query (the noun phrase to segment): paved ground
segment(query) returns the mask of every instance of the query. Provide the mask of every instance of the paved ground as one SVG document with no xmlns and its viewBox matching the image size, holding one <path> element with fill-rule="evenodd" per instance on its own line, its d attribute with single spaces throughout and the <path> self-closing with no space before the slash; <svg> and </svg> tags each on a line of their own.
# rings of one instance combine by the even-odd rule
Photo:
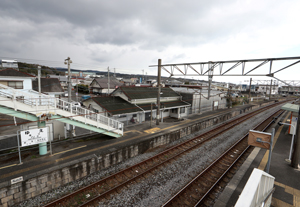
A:
<svg viewBox="0 0 300 207">
<path fill-rule="evenodd" d="M 279 127 L 276 123 L 273 127 L 275 128 L 274 147 L 272 153 L 271 163 L 270 168 L 270 172 L 269 174 L 275 177 L 275 191 L 272 198 L 272 207 L 285 207 L 300 206 L 300 170 L 292 168 L 286 160 L 289 156 L 292 135 L 288 134 L 288 126 L 284 125 Z M 248 158 L 248 159 L 240 169 L 235 175 L 231 181 L 227 186 L 219 198 L 214 207 L 229 207 L 234 206 L 239 197 L 251 174 L 254 168 L 257 168 L 261 170 L 265 170 L 268 158 L 269 151 L 265 149 L 255 148 L 254 150 Z M 286 122 L 290 116 L 290 113 L 286 112 L 281 118 L 281 121 Z"/>
</svg>

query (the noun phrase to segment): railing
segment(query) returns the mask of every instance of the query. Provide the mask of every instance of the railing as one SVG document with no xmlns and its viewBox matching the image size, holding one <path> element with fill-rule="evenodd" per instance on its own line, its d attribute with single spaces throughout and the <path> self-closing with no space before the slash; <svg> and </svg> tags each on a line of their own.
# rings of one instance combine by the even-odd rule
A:
<svg viewBox="0 0 300 207">
<path fill-rule="evenodd" d="M 10 87 L 0 84 L 0 96 L 11 99 L 13 103 L 18 102 L 23 103 L 35 109 L 37 114 L 38 113 L 42 114 L 43 110 L 53 109 L 54 111 L 59 113 L 60 112 L 54 109 L 58 109 L 63 110 L 71 113 L 70 118 L 76 120 L 76 117 L 79 116 L 84 117 L 85 125 L 87 122 L 87 120 L 91 120 L 97 122 L 94 126 L 99 127 L 99 123 L 107 126 L 112 129 L 107 129 L 108 131 L 112 131 L 119 130 L 115 133 L 123 134 L 123 123 L 94 112 L 82 107 L 79 107 L 73 103 L 68 102 L 48 95 L 42 94 L 41 95 L 37 92 L 32 90 L 26 90 L 28 91 L 14 89 Z M 16 110 L 16 103 L 11 106 Z"/>
<path fill-rule="evenodd" d="M 274 192 L 275 188 L 273 187 L 275 178 L 267 173 L 258 169 L 255 168 L 252 173 L 238 200 L 235 205 L 235 207 L 258 207 L 271 206 L 272 193 Z"/>
</svg>

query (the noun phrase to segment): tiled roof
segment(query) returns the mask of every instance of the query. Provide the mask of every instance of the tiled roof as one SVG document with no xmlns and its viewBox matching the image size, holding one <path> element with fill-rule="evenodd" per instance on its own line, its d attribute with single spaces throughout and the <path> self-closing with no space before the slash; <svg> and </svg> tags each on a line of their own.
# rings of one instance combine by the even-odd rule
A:
<svg viewBox="0 0 300 207">
<path fill-rule="evenodd" d="M 126 96 L 132 100 L 133 99 L 140 99 L 155 98 L 157 97 L 158 89 L 159 88 L 153 87 L 120 87 L 119 90 L 123 91 Z M 161 97 L 179 97 L 180 95 L 175 92 L 170 88 L 161 88 Z"/>
<path fill-rule="evenodd" d="M 161 107 L 168 108 L 173 108 L 181 106 L 189 106 L 189 104 L 185 102 L 178 100 L 174 101 L 166 102 L 161 102 Z M 151 110 L 151 103 L 146 103 L 148 104 L 136 104 L 144 110 L 147 111 Z M 154 111 L 155 104 L 154 105 L 153 103 L 152 108 Z"/>
<path fill-rule="evenodd" d="M 128 102 L 119 97 L 114 97 L 111 96 L 107 97 L 92 97 L 92 98 L 98 105 L 102 107 L 110 113 L 114 115 L 119 114 L 133 113 L 135 112 L 142 111 L 140 108 L 135 105 Z"/>
<path fill-rule="evenodd" d="M 61 86 L 59 80 L 56 78 L 41 78 L 41 92 L 64 92 L 64 91 Z M 33 81 L 32 82 L 32 89 L 36 91 L 38 91 L 38 81 L 37 79 Z"/>
<path fill-rule="evenodd" d="M 0 70 L 0 76 L 8 76 L 23 77 L 36 77 L 27 73 L 23 72 L 13 69 L 9 68 L 9 69 Z"/>
<path fill-rule="evenodd" d="M 94 80 L 98 83 L 100 87 L 104 89 L 108 89 L 108 78 L 106 77 L 102 78 L 95 78 Z M 114 89 L 118 87 L 124 85 L 118 81 L 118 80 L 114 78 L 110 78 L 109 83 L 110 81 L 110 89 Z"/>
</svg>

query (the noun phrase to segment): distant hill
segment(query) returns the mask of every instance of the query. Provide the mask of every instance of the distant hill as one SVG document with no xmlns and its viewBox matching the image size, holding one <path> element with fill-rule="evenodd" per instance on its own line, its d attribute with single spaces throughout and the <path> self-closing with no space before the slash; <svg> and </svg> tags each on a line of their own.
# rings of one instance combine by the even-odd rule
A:
<svg viewBox="0 0 300 207">
<path fill-rule="evenodd" d="M 53 75 L 65 75 L 65 74 L 68 70 L 67 68 L 57 67 L 55 67 L 41 66 L 41 72 L 42 76 Z M 20 71 L 35 75 L 37 76 L 38 74 L 38 64 L 32 64 L 20 62 L 18 62 L 19 69 Z M 157 76 L 153 75 L 130 74 L 129 74 L 115 73 L 115 77 L 126 79 L 135 78 L 141 79 L 139 78 L 145 78 L 146 80 L 153 79 L 157 79 Z M 107 71 L 86 70 L 83 71 L 85 72 L 96 73 L 97 75 L 101 75 L 108 76 Z M 179 78 L 171 78 L 184 82 L 194 81 L 191 79 L 185 78 L 187 79 Z M 73 71 L 81 71 L 83 70 L 77 69 L 70 69 Z M 110 76 L 113 77 L 114 73 L 110 71 Z M 162 77 L 162 80 L 169 79 L 168 77 Z"/>
</svg>

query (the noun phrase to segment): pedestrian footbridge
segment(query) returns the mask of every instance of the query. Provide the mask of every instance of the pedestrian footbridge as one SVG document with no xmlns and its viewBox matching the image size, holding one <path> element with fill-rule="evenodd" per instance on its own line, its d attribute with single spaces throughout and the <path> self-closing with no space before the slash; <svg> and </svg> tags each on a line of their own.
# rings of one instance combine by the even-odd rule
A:
<svg viewBox="0 0 300 207">
<path fill-rule="evenodd" d="M 123 123 L 81 107 L 78 107 L 66 101 L 47 95 L 43 94 L 39 95 L 39 93 L 35 91 L 31 90 L 19 90 L 0 84 L 0 113 L 5 113 L 5 114 L 25 119 L 32 121 L 36 121 L 40 118 L 56 120 L 100 133 L 115 137 L 117 138 L 123 136 Z"/>
</svg>

